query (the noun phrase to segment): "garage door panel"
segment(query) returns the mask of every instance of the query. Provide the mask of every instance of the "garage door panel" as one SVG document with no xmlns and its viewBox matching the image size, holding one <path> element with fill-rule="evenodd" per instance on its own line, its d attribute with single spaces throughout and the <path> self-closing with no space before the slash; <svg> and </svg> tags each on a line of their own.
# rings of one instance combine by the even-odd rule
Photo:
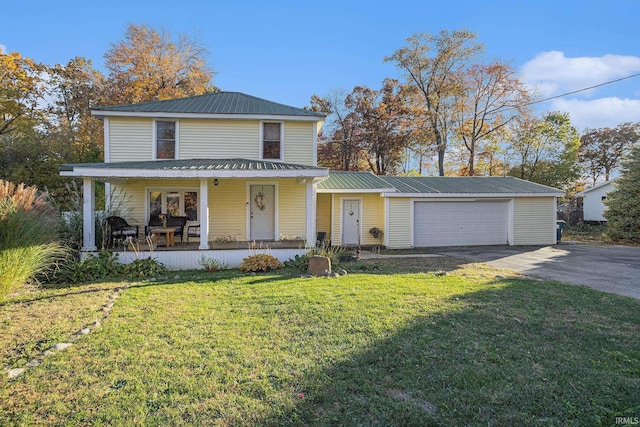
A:
<svg viewBox="0 0 640 427">
<path fill-rule="evenodd" d="M 498 201 L 496 202 L 415 202 L 414 207 L 414 246 L 419 247 L 480 245 L 506 244 L 508 239 L 507 228 L 508 220 L 508 201 Z"/>
</svg>

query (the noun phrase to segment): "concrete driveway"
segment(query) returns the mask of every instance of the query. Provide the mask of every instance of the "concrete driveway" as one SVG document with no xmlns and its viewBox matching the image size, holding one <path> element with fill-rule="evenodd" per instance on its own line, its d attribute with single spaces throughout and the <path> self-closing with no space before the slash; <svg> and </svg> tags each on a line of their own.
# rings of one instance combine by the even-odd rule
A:
<svg viewBox="0 0 640 427">
<path fill-rule="evenodd" d="M 495 246 L 448 248 L 437 249 L 431 252 L 478 262 L 485 262 L 496 267 L 510 269 L 528 275 L 578 285 L 582 285 L 605 292 L 618 294 L 640 299 L 640 247 L 583 245 L 567 243 L 542 247 Z"/>
</svg>

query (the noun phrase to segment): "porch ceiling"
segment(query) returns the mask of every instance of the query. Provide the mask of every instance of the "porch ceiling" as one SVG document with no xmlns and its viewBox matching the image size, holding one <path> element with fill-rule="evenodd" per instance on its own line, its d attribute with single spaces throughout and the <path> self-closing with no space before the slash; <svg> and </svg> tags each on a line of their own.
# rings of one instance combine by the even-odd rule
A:
<svg viewBox="0 0 640 427">
<path fill-rule="evenodd" d="M 185 159 L 178 160 L 133 161 L 127 162 L 99 163 L 64 164 L 59 166 L 60 175 L 65 176 L 108 179 L 112 178 L 293 178 L 323 178 L 328 176 L 328 169 L 319 167 L 287 163 L 241 159 Z"/>
</svg>

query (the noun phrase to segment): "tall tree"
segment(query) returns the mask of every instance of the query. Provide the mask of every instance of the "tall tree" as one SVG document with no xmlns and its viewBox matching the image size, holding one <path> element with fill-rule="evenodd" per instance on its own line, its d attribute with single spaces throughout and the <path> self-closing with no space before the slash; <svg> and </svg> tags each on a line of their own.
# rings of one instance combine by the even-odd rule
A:
<svg viewBox="0 0 640 427">
<path fill-rule="evenodd" d="M 473 64 L 463 71 L 463 89 L 456 98 L 454 117 L 454 131 L 456 138 L 460 140 L 468 152 L 466 170 L 466 174 L 472 176 L 476 174 L 475 167 L 476 159 L 479 153 L 485 151 L 481 146 L 482 142 L 487 141 L 499 134 L 505 125 L 521 114 L 522 105 L 526 103 L 527 93 L 523 83 L 518 80 L 512 67 L 505 63 L 497 61 L 487 64 Z"/>
<path fill-rule="evenodd" d="M 452 31 L 443 30 L 439 34 L 419 33 L 412 36 L 407 40 L 407 45 L 395 51 L 392 55 L 385 57 L 384 62 L 394 62 L 396 67 L 404 71 L 407 82 L 417 92 L 420 110 L 425 117 L 424 123 L 428 125 L 434 137 L 434 146 L 438 154 L 438 169 L 441 176 L 445 174 L 444 165 L 449 133 L 451 128 L 451 110 L 455 96 L 459 94 L 462 88 L 459 77 L 462 71 L 473 57 L 483 49 L 482 45 L 475 42 L 476 34 L 466 30 Z"/>
<path fill-rule="evenodd" d="M 557 188 L 566 188 L 579 177 L 579 166 L 577 162 L 577 156 L 580 143 L 579 133 L 571 124 L 568 113 L 552 112 L 546 114 L 542 119 L 525 117 L 514 121 L 515 126 L 510 136 L 510 147 L 520 164 L 509 171 L 510 175 Z"/>
<path fill-rule="evenodd" d="M 29 58 L 25 58 L 16 52 L 5 54 L 0 51 L 0 136 L 16 129 L 19 121 L 26 117 L 40 115 L 38 104 L 42 99 L 44 94 L 44 83 L 41 73 L 43 66 Z"/>
<path fill-rule="evenodd" d="M 624 155 L 640 140 L 640 124 L 636 123 L 624 123 L 613 128 L 587 129 L 581 138 L 581 145 L 578 158 L 584 169 L 586 174 L 592 181 L 594 186 L 599 179 L 603 174 L 606 182 L 608 181 L 611 173 L 619 164 Z"/>
<path fill-rule="evenodd" d="M 101 160 L 102 140 L 103 131 L 102 122 L 91 115 L 90 108 L 101 103 L 104 89 L 104 76 L 93 68 L 91 61 L 80 57 L 71 59 L 65 66 L 58 64 L 49 68 L 49 95 L 52 100 L 51 112 L 53 117 L 50 127 L 50 133 L 59 135 L 59 139 L 68 141 L 62 146 L 67 148 L 67 152 L 61 155 L 69 162 L 92 162 Z"/>
<path fill-rule="evenodd" d="M 343 89 L 335 89 L 322 98 L 314 94 L 311 99 L 311 110 L 327 114 L 322 136 L 319 146 L 318 163 L 333 170 L 358 170 L 361 156 L 361 148 L 357 138 L 358 128 L 354 111 L 345 105 L 347 95 Z"/>
<path fill-rule="evenodd" d="M 640 242 L 640 184 L 640 146 L 636 145 L 631 149 L 628 157 L 623 163 L 623 169 L 621 175 L 616 181 L 615 185 L 616 189 L 608 193 L 606 203 L 608 209 L 603 213 L 607 220 L 608 234 L 613 240 L 629 240 L 635 242 Z"/>
<path fill-rule="evenodd" d="M 396 172 L 401 160 L 404 148 L 408 140 L 408 131 L 406 126 L 407 114 L 404 100 L 397 80 L 385 79 L 382 89 L 378 91 L 362 86 L 355 87 L 352 93 L 348 95 L 345 103 L 347 107 L 353 108 L 359 130 L 356 137 L 363 151 L 363 156 L 371 171 L 378 175 L 385 175 Z"/>
<path fill-rule="evenodd" d="M 214 73 L 207 65 L 205 59 L 207 51 L 197 38 L 181 34 L 174 40 L 169 32 L 161 27 L 159 31 L 144 24 L 140 25 L 130 24 L 127 28 L 124 40 L 114 44 L 105 55 L 105 66 L 109 70 L 108 85 L 109 91 L 107 96 L 109 103 L 132 103 L 181 97 L 202 94 L 216 89 L 211 83 Z"/>
</svg>

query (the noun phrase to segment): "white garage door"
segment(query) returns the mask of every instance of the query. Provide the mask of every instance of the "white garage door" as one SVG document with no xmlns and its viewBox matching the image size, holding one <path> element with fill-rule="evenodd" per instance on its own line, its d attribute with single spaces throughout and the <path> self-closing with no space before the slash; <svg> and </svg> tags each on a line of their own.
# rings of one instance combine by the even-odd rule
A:
<svg viewBox="0 0 640 427">
<path fill-rule="evenodd" d="M 414 202 L 414 247 L 486 245 L 508 244 L 508 201 L 475 201 L 463 202 L 457 201 L 455 202 Z"/>
</svg>

